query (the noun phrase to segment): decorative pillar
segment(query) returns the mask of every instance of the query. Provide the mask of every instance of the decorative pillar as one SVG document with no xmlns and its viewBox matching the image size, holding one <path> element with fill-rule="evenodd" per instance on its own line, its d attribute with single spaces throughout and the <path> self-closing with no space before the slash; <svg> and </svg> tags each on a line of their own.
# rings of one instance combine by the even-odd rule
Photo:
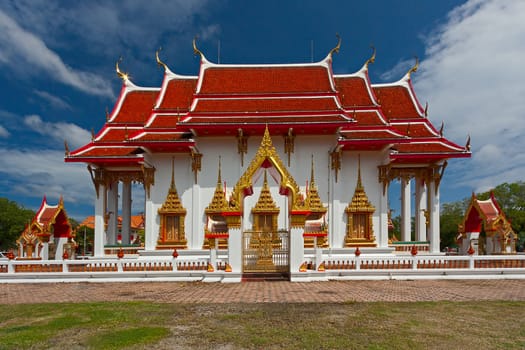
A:
<svg viewBox="0 0 525 350">
<path fill-rule="evenodd" d="M 108 216 L 107 237 L 107 244 L 112 245 L 117 244 L 116 239 L 118 231 L 118 188 L 120 182 L 116 181 L 111 183 L 109 188 L 107 192 L 108 196 L 108 206 L 107 211 Z"/>
<path fill-rule="evenodd" d="M 428 214 L 426 205 L 427 199 L 425 180 L 419 177 L 416 181 L 416 209 L 415 220 L 416 240 L 421 241 L 427 241 L 427 212 Z"/>
<path fill-rule="evenodd" d="M 130 244 L 131 218 L 131 206 L 132 202 L 131 189 L 131 181 L 127 180 L 123 182 L 122 189 L 122 226 L 121 230 L 122 238 L 122 244 Z"/>
<path fill-rule="evenodd" d="M 378 246 L 384 248 L 388 247 L 389 241 L 389 234 L 388 227 L 389 217 L 388 210 L 389 212 L 388 195 L 388 190 L 380 193 L 379 210 L 379 216 L 380 214 L 379 223 L 379 231 L 377 235 L 377 240 Z M 387 183 L 387 188 L 389 185 Z"/>
<path fill-rule="evenodd" d="M 105 229 L 105 203 L 107 194 L 105 185 L 99 182 L 97 189 L 98 189 L 95 204 L 95 217 L 94 244 L 94 257 L 100 258 L 104 257 Z"/>
<path fill-rule="evenodd" d="M 430 251 L 432 253 L 440 253 L 440 208 L 439 189 L 438 184 L 435 180 L 431 180 L 429 184 L 428 194 L 429 196 L 429 229 Z"/>
<path fill-rule="evenodd" d="M 243 242 L 241 229 L 242 225 L 238 227 L 229 228 L 228 249 L 228 261 L 233 271 L 231 272 L 242 273 L 242 250 L 243 252 L 242 246 Z"/>
<path fill-rule="evenodd" d="M 290 271 L 292 274 L 298 272 L 299 272 L 300 267 L 304 261 L 304 248 L 303 227 L 292 227 L 290 231 L 290 245 L 289 249 Z"/>
<path fill-rule="evenodd" d="M 411 199 L 410 178 L 407 176 L 401 178 L 401 241 L 411 241 Z"/>
<path fill-rule="evenodd" d="M 191 249 L 197 249 L 203 246 L 203 241 L 204 229 L 202 226 L 202 216 L 198 214 L 201 213 L 200 208 L 200 187 L 198 184 L 194 183 L 192 187 L 192 205 L 191 212 L 192 228 L 191 233 L 187 233 L 188 241 L 188 247 Z"/>
<path fill-rule="evenodd" d="M 154 223 L 158 215 L 156 211 L 152 200 L 147 200 L 145 204 L 145 243 L 144 241 L 146 251 L 151 251 L 155 250 L 158 238 L 159 232 L 159 227 Z"/>
</svg>

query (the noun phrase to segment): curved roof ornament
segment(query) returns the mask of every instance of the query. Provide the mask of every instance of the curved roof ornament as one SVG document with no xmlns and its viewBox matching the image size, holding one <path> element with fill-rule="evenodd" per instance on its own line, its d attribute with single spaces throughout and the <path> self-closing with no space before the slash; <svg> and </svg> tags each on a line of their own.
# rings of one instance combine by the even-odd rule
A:
<svg viewBox="0 0 525 350">
<path fill-rule="evenodd" d="M 466 150 L 470 152 L 471 150 L 471 138 L 469 134 L 467 140 L 465 147 Z"/>
<path fill-rule="evenodd" d="M 416 61 L 413 67 L 410 68 L 406 75 L 407 75 L 408 78 L 410 78 L 411 73 L 415 73 L 418 70 L 419 66 L 419 60 L 417 56 L 414 56 Z"/>
<path fill-rule="evenodd" d="M 129 80 L 129 74 L 127 73 L 122 72 L 119 67 L 119 62 L 123 61 L 122 60 L 122 56 L 120 56 L 119 61 L 118 59 L 115 66 L 117 75 L 125 82 Z"/>
<path fill-rule="evenodd" d="M 193 45 L 194 55 L 198 55 L 197 54 L 201 56 L 201 58 L 204 58 L 204 54 L 197 48 L 196 41 L 198 37 L 197 35 L 196 35 L 193 40 Z"/>
<path fill-rule="evenodd" d="M 332 56 L 334 52 L 335 53 L 339 53 L 340 48 L 341 44 L 341 38 L 339 34 L 337 33 L 336 32 L 336 36 L 338 40 L 338 41 L 337 45 L 332 49 L 330 51 L 328 55 L 328 56 Z"/>
<path fill-rule="evenodd" d="M 439 132 L 440 136 L 443 137 L 444 129 L 444 121 L 442 121 Z"/>
<path fill-rule="evenodd" d="M 365 66 L 369 66 L 367 65 L 372 64 L 375 62 L 376 54 L 376 48 L 372 45 L 369 46 L 372 48 L 373 52 L 371 57 L 365 62 Z"/>
<path fill-rule="evenodd" d="M 159 47 L 155 54 L 156 58 L 157 65 L 160 67 L 161 66 L 163 67 L 165 71 L 168 71 L 168 67 L 167 66 L 164 62 L 160 60 L 159 53 L 162 49 L 162 47 Z"/>
</svg>

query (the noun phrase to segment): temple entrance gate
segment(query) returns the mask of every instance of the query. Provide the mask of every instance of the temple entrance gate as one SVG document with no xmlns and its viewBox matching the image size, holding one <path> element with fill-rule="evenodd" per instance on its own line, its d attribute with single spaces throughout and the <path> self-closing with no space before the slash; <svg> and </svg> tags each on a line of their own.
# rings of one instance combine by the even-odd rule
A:
<svg viewBox="0 0 525 350">
<path fill-rule="evenodd" d="M 285 230 L 274 231 L 268 230 L 257 231 L 255 230 L 247 230 L 243 232 L 243 273 L 289 273 L 289 232 Z"/>
</svg>

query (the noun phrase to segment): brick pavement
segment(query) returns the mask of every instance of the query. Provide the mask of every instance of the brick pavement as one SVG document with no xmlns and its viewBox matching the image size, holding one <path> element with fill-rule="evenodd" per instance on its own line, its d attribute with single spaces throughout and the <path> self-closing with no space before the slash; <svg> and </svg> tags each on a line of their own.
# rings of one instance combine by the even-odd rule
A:
<svg viewBox="0 0 525 350">
<path fill-rule="evenodd" d="M 444 301 L 502 300 L 525 301 L 525 280 L 420 280 L 412 281 L 390 280 L 388 281 L 341 281 L 300 283 L 282 282 L 213 283 L 191 282 L 131 282 L 99 283 L 38 283 L 0 284 L 0 304 L 76 302 L 103 301 L 147 301 L 173 303 L 251 303 L 280 302 L 290 303 L 299 302 L 362 302 L 383 301 L 402 302 L 425 301 Z"/>
</svg>

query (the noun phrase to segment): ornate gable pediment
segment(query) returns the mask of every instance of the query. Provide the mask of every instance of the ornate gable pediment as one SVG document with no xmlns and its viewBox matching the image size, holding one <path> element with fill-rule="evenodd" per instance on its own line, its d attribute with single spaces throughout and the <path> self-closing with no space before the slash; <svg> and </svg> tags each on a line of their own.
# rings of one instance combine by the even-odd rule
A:
<svg viewBox="0 0 525 350">
<path fill-rule="evenodd" d="M 291 195 L 292 210 L 297 210 L 304 209 L 298 201 L 299 187 L 294 179 L 288 171 L 279 156 L 272 142 L 269 132 L 268 127 L 266 127 L 263 138 L 255 156 L 235 186 L 232 195 L 230 210 L 240 211 L 244 194 L 252 192 L 252 178 L 259 168 L 268 168 L 272 166 L 275 168 L 281 177 L 280 182 L 280 193 Z"/>
</svg>

